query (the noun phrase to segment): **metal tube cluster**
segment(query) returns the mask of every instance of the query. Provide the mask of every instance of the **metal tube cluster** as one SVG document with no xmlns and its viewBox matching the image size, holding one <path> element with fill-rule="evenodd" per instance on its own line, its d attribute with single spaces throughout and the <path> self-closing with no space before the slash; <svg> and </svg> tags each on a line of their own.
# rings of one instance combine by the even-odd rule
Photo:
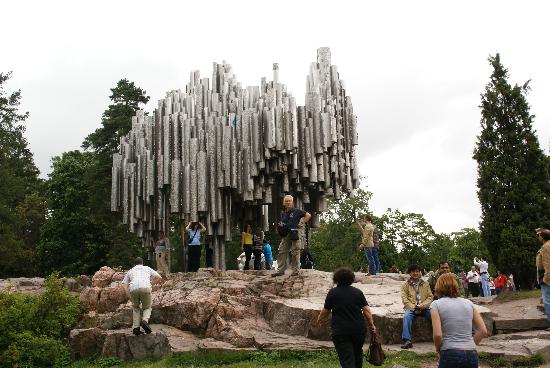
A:
<svg viewBox="0 0 550 368">
<path fill-rule="evenodd" d="M 228 63 L 213 63 L 212 79 L 200 77 L 199 71 L 192 71 L 185 92 L 178 90 L 168 92 L 151 115 L 140 109 L 132 119 L 132 130 L 121 139 L 119 152 L 113 155 L 111 205 L 111 211 L 122 211 L 123 223 L 144 240 L 144 245 L 150 245 L 157 230 L 168 231 L 170 214 L 177 214 L 185 221 L 202 221 L 207 229 L 207 240 L 214 253 L 214 268 L 225 269 L 225 242 L 231 240 L 232 226 L 249 223 L 266 229 L 278 221 L 284 194 L 294 195 L 296 207 L 305 209 L 313 215 L 311 227 L 319 226 L 318 214 L 326 209 L 328 197 L 339 199 L 342 193 L 349 193 L 360 185 L 356 158 L 357 122 L 350 99 L 338 74 L 336 66 L 331 65 L 330 49 L 320 47 L 317 51 L 317 62 L 312 63 L 307 80 L 305 106 L 296 106 L 296 100 L 279 81 L 277 64 L 273 64 L 273 82 L 262 78 L 261 85 L 242 88 Z"/>
</svg>

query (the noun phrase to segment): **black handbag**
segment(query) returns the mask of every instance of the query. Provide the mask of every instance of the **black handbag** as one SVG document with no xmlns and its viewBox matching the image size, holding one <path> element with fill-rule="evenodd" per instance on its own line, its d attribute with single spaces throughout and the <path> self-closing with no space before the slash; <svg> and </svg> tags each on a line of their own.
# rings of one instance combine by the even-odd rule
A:
<svg viewBox="0 0 550 368">
<path fill-rule="evenodd" d="M 368 355 L 368 362 L 376 366 L 381 366 L 384 362 L 385 358 L 385 354 L 382 348 L 381 344 L 380 339 L 377 334 L 371 334 Z"/>
</svg>

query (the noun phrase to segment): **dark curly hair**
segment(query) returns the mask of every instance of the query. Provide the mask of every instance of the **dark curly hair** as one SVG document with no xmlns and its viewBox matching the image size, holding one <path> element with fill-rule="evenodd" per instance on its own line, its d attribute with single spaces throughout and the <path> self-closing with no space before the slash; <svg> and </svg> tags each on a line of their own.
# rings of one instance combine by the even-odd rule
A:
<svg viewBox="0 0 550 368">
<path fill-rule="evenodd" d="M 409 266 L 407 270 L 407 274 L 409 274 L 414 271 L 419 270 L 417 271 L 421 271 L 420 265 L 419 267 L 417 264 L 413 264 Z"/>
<path fill-rule="evenodd" d="M 348 286 L 352 284 L 355 280 L 355 275 L 353 271 L 349 268 L 347 267 L 341 267 L 337 269 L 336 269 L 333 274 L 333 282 L 339 286 Z"/>
</svg>

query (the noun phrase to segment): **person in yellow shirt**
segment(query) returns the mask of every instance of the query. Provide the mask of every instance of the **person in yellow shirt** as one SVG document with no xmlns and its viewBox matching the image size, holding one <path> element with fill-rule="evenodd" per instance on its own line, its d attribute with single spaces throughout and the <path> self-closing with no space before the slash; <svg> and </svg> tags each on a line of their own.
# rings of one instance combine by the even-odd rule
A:
<svg viewBox="0 0 550 368">
<path fill-rule="evenodd" d="M 253 235 L 252 228 L 251 224 L 245 224 L 244 230 L 241 234 L 241 251 L 245 251 L 245 256 L 246 258 L 243 270 L 250 270 L 250 265 L 251 257 L 253 250 Z"/>
</svg>

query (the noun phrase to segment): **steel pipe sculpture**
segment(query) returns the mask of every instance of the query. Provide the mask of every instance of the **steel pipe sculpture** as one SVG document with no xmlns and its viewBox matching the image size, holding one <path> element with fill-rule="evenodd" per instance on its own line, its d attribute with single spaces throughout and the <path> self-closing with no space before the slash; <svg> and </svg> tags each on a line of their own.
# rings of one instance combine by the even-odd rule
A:
<svg viewBox="0 0 550 368">
<path fill-rule="evenodd" d="M 168 231 L 170 214 L 177 214 L 185 221 L 202 221 L 207 229 L 207 241 L 213 252 L 213 266 L 218 269 L 225 269 L 225 242 L 230 240 L 233 225 L 249 222 L 266 230 L 278 220 L 284 195 L 290 192 L 295 198 L 296 205 L 312 213 L 311 227 L 319 226 L 318 214 L 326 209 L 328 197 L 339 199 L 343 193 L 349 193 L 360 185 L 356 159 L 357 129 L 352 104 L 335 66 L 331 65 L 331 57 L 329 48 L 318 48 L 316 62 L 312 63 L 307 80 L 305 106 L 296 106 L 296 100 L 279 81 L 277 64 L 273 64 L 273 82 L 262 78 L 261 85 L 242 88 L 228 63 L 213 63 L 212 80 L 200 78 L 199 71 L 192 71 L 185 92 L 178 90 L 168 92 L 165 98 L 158 101 L 158 108 L 149 116 L 141 109 L 132 119 L 132 130 L 120 140 L 120 152 L 113 155 L 111 205 L 112 211 L 122 211 L 123 222 L 142 239 L 144 245 L 150 247 L 157 230 Z"/>
</svg>

